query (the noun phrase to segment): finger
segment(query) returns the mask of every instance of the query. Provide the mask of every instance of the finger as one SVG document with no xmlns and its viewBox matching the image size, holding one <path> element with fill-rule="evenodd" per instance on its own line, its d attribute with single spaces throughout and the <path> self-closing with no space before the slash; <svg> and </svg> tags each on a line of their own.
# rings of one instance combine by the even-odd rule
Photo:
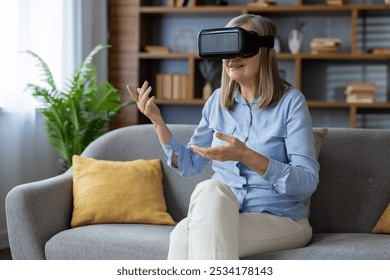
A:
<svg viewBox="0 0 390 280">
<path fill-rule="evenodd" d="M 127 87 L 128 92 L 132 98 L 133 98 L 135 102 L 138 102 L 138 94 L 132 89 L 130 85 L 125 86 Z"/>
<path fill-rule="evenodd" d="M 142 94 L 140 96 L 140 102 L 143 107 L 144 108 L 149 100 L 149 94 L 150 94 L 152 90 L 151 86 L 150 86 L 145 90 L 147 91 L 142 92 Z"/>
<path fill-rule="evenodd" d="M 143 94 L 145 94 L 146 91 L 148 87 L 148 83 L 149 82 L 145 81 L 139 91 L 140 92 Z"/>
<path fill-rule="evenodd" d="M 229 143 L 233 143 L 234 139 L 234 137 L 230 136 L 227 135 L 220 132 L 217 132 L 216 135 L 216 137 L 220 139 L 221 140 L 225 141 Z"/>
<path fill-rule="evenodd" d="M 154 102 L 155 98 L 155 96 L 153 96 L 147 101 L 146 105 L 149 105 Z"/>
<path fill-rule="evenodd" d="M 154 103 L 155 96 L 150 97 L 152 98 L 148 98 L 150 99 L 146 102 L 145 107 L 146 108 L 150 106 Z"/>
<path fill-rule="evenodd" d="M 208 159 L 213 160 L 214 158 L 214 154 L 213 156 L 214 150 L 214 148 L 208 148 L 200 147 L 195 145 L 191 145 L 192 149 L 197 153 L 203 157 L 207 158 Z"/>
<path fill-rule="evenodd" d="M 197 150 L 199 147 L 195 145 L 191 145 L 190 147 L 194 150 Z"/>
<path fill-rule="evenodd" d="M 195 145 L 191 145 L 191 147 L 193 150 L 194 151 L 199 154 L 203 156 L 204 154 L 201 147 Z"/>
</svg>

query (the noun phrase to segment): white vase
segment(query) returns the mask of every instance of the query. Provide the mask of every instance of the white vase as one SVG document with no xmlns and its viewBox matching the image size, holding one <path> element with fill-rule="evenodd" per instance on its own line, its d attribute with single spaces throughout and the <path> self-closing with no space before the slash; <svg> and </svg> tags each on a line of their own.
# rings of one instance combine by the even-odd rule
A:
<svg viewBox="0 0 390 280">
<path fill-rule="evenodd" d="M 276 36 L 274 39 L 274 44 L 275 52 L 277 53 L 281 53 L 281 46 L 279 37 Z"/>
<path fill-rule="evenodd" d="M 292 29 L 288 37 L 288 45 L 291 53 L 294 54 L 298 54 L 301 48 L 303 40 L 303 36 L 300 30 L 293 28 L 295 29 Z"/>
</svg>

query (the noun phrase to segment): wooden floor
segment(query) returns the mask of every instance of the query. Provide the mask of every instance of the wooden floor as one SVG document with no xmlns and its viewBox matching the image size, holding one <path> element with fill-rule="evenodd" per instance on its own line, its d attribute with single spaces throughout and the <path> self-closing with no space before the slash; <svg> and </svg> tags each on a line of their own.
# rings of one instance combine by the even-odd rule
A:
<svg viewBox="0 0 390 280">
<path fill-rule="evenodd" d="M 11 254 L 9 249 L 2 249 L 4 250 L 0 250 L 0 260 L 12 260 Z"/>
</svg>

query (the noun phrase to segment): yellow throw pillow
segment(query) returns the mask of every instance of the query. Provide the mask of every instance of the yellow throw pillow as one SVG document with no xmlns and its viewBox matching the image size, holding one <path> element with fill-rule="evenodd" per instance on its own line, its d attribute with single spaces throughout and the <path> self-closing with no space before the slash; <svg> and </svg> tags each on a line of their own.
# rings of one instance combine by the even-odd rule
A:
<svg viewBox="0 0 390 280">
<path fill-rule="evenodd" d="M 147 160 L 137 160 L 126 162 L 98 160 L 90 158 L 85 158 L 78 156 L 73 156 L 73 191 L 74 205 L 71 226 L 75 227 L 93 224 L 112 223 L 134 223 L 155 224 L 174 225 L 175 223 L 167 211 L 163 190 L 161 163 L 159 159 Z"/>
<path fill-rule="evenodd" d="M 372 231 L 372 233 L 390 233 L 390 203 L 385 210 L 376 224 Z"/>
</svg>

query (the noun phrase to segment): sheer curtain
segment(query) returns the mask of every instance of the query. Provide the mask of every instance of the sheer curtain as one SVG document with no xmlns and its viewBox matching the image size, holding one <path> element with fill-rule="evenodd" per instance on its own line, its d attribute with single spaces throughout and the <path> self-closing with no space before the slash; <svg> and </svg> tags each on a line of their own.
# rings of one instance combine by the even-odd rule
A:
<svg viewBox="0 0 390 280">
<path fill-rule="evenodd" d="M 36 61 L 22 51 L 31 50 L 40 55 L 48 65 L 59 88 L 63 85 L 93 46 L 99 43 L 103 44 L 107 42 L 106 21 L 106 0 L 0 0 L 0 59 L 2 66 L 0 70 L 0 238 L 0 249 L 8 247 L 8 243 L 5 214 L 4 210 L 6 194 L 16 185 L 28 182 L 44 179 L 58 174 L 57 162 L 58 158 L 54 151 L 48 144 L 44 127 L 44 119 L 36 110 L 37 104 L 29 92 L 25 90 L 27 83 L 41 84 L 41 77 L 37 70 Z M 106 55 L 102 54 L 95 63 L 98 70 L 103 69 L 100 78 L 105 80 L 106 70 Z"/>
</svg>

